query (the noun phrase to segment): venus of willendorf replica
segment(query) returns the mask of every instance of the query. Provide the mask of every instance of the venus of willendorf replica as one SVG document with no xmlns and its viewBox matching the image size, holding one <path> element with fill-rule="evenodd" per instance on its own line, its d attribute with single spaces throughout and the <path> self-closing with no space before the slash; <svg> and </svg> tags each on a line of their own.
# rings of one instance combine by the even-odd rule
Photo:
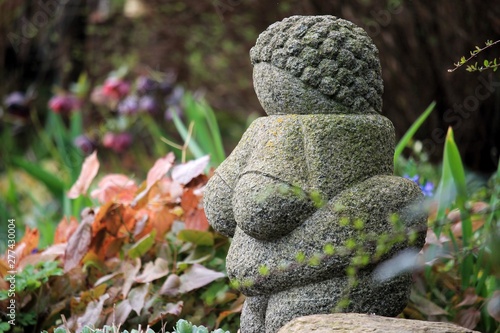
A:
<svg viewBox="0 0 500 333">
<path fill-rule="evenodd" d="M 394 130 L 391 122 L 381 115 L 383 85 L 377 49 L 364 30 L 345 20 L 330 16 L 293 16 L 270 26 L 260 35 L 255 46 L 250 50 L 255 91 L 268 116 L 259 118 L 252 123 L 233 152 L 217 170 L 206 187 L 204 203 L 207 216 L 214 229 L 233 239 L 227 258 L 227 273 L 247 297 L 241 316 L 241 333 L 274 333 L 294 317 L 338 311 L 395 316 L 403 310 L 408 300 L 411 278 L 408 272 L 384 281 L 377 280 L 375 268 L 379 262 L 389 259 L 410 245 L 419 248 L 423 246 L 426 216 L 411 207 L 423 199 L 420 189 L 413 181 L 393 176 Z M 396 237 L 394 216 L 398 216 L 404 231 L 417 231 L 411 241 L 404 237 L 392 245 L 385 244 Z M 356 268 L 356 283 L 352 283 L 352 270 L 353 264 Z M 380 253 L 380 246 L 388 248 Z"/>
</svg>

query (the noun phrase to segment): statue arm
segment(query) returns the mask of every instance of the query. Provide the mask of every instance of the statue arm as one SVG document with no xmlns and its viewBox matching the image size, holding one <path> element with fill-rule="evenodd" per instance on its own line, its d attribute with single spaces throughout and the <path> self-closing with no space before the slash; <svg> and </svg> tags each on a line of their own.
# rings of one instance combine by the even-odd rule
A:
<svg viewBox="0 0 500 333">
<path fill-rule="evenodd" d="M 313 214 L 301 225 L 287 235 L 274 241 L 260 241 L 248 236 L 238 228 L 228 258 L 228 273 L 231 278 L 240 281 L 253 281 L 251 286 L 241 288 L 246 295 L 258 295 L 273 292 L 290 287 L 322 280 L 329 277 L 341 276 L 345 274 L 345 268 L 350 265 L 354 254 L 346 250 L 346 242 L 350 239 L 356 241 L 356 244 L 363 244 L 365 253 L 374 257 L 377 237 L 384 235 L 390 239 L 400 232 L 388 219 L 395 212 L 399 217 L 403 227 L 403 234 L 409 234 L 411 229 L 418 235 L 413 245 L 419 248 L 424 244 L 426 226 L 426 212 L 419 207 L 423 197 L 420 188 L 410 180 L 392 176 L 375 176 L 345 190 Z M 390 247 L 385 255 L 370 264 L 375 264 L 377 260 L 386 260 L 408 245 L 408 240 L 404 239 Z M 335 250 L 335 254 L 323 256 L 324 248 L 329 243 Z M 309 260 L 320 254 L 321 260 L 315 265 L 311 265 Z M 267 267 L 270 273 L 264 276 L 258 272 L 261 266 Z M 298 253 L 302 254 L 304 259 L 303 263 L 298 263 L 296 257 Z M 359 218 L 364 224 L 355 225 Z M 342 221 L 347 218 L 347 225 Z M 287 268 L 280 268 L 283 263 Z M 245 255 L 252 252 L 251 256 Z"/>
</svg>

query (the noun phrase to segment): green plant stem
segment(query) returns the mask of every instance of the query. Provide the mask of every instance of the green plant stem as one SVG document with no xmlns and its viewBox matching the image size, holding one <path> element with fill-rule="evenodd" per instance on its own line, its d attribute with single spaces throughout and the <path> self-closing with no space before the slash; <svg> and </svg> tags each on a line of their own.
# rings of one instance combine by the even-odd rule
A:
<svg viewBox="0 0 500 333">
<path fill-rule="evenodd" d="M 436 105 L 436 101 L 433 101 L 411 126 L 400 140 L 397 145 L 395 149 L 394 158 L 394 165 L 396 166 L 400 156 L 405 148 L 406 148 L 414 135 L 425 121 L 434 109 Z"/>
</svg>

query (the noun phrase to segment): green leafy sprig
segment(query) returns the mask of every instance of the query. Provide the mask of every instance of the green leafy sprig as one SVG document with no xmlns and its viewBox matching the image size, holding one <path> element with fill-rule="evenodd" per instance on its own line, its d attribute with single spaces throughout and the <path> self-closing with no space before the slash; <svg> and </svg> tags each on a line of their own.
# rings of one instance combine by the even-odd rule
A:
<svg viewBox="0 0 500 333">
<path fill-rule="evenodd" d="M 486 50 L 499 43 L 500 43 L 500 39 L 494 42 L 491 40 L 487 40 L 484 47 L 481 48 L 476 46 L 474 51 L 470 51 L 470 57 L 465 59 L 465 56 L 462 56 L 459 62 L 454 64 L 456 68 L 448 69 L 448 72 L 453 72 L 464 65 L 468 63 L 480 53 Z M 479 65 L 477 61 L 476 63 L 469 65 L 467 65 L 466 70 L 469 72 L 474 72 L 478 71 L 480 72 L 491 69 L 491 70 L 496 71 L 500 65 L 497 61 L 497 59 L 500 60 L 500 58 L 494 58 L 493 60 L 489 60 L 485 59 L 483 62 L 483 65 Z"/>
</svg>

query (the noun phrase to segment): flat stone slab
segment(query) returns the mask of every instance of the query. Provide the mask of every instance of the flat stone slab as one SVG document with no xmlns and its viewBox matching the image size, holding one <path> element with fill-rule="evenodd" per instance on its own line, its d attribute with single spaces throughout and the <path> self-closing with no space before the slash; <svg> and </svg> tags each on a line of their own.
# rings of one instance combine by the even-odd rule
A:
<svg viewBox="0 0 500 333">
<path fill-rule="evenodd" d="M 319 333 L 364 333 L 368 332 L 379 333 L 479 333 L 479 332 L 450 323 L 422 321 L 397 318 L 393 318 L 371 315 L 352 313 L 336 313 L 338 314 L 313 315 L 296 318 L 281 328 L 278 333 L 312 332 Z"/>
</svg>

